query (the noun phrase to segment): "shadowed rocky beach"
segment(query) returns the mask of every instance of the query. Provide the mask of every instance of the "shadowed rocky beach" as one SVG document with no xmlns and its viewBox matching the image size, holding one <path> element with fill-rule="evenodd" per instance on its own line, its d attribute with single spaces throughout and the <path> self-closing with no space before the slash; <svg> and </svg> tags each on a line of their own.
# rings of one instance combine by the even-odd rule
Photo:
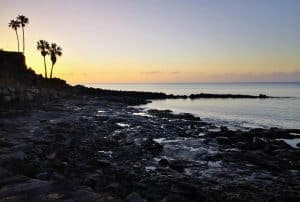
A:
<svg viewBox="0 0 300 202">
<path fill-rule="evenodd" d="M 62 99 L 35 106 L 7 109 L 1 109 L 1 171 L 0 196 L 3 200 L 8 199 L 35 201 L 47 200 L 46 201 L 76 199 L 86 201 L 117 200 L 121 201 L 132 197 L 152 201 L 236 201 L 297 201 L 299 197 L 299 150 L 291 147 L 282 141 L 275 139 L 284 138 L 291 139 L 296 137 L 297 130 L 269 129 L 271 130 L 255 129 L 248 131 L 229 131 L 225 126 L 217 128 L 210 124 L 203 122 L 198 118 L 188 114 L 175 115 L 168 111 L 151 110 L 146 113 L 139 109 L 130 107 L 126 104 L 87 97 L 73 99 Z"/>
<path fill-rule="evenodd" d="M 273 128 L 268 129 L 230 130 L 225 126 L 218 127 L 190 114 L 175 114 L 168 110 L 150 110 L 146 111 L 138 106 L 154 99 L 164 99 L 178 97 L 174 95 L 168 95 L 161 93 L 147 93 L 103 90 L 69 85 L 59 79 L 45 79 L 28 70 L 21 56 L 6 56 L 0 60 L 1 71 L 0 140 L 0 201 L 147 201 L 299 201 L 300 191 L 300 150 L 289 145 L 282 139 L 291 140 L 299 137 L 300 130 Z M 265 98 L 263 95 L 255 98 Z"/>
</svg>

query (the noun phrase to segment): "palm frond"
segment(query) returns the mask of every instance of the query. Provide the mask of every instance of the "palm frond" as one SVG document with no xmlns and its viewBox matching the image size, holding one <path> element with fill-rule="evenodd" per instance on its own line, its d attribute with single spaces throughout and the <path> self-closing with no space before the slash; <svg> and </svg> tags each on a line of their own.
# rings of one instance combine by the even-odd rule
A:
<svg viewBox="0 0 300 202">
<path fill-rule="evenodd" d="M 19 15 L 17 18 L 17 19 L 20 23 L 22 26 L 23 27 L 25 27 L 26 24 L 29 24 L 29 20 L 26 16 L 22 15 Z"/>
<path fill-rule="evenodd" d="M 20 27 L 20 22 L 16 20 L 11 20 L 9 23 L 9 27 L 10 27 L 15 30 L 18 30 L 16 29 Z"/>
<path fill-rule="evenodd" d="M 50 49 L 49 44 L 47 41 L 43 40 L 39 40 L 37 43 L 37 50 L 40 50 L 42 55 L 45 56 L 49 54 L 50 53 Z"/>
</svg>

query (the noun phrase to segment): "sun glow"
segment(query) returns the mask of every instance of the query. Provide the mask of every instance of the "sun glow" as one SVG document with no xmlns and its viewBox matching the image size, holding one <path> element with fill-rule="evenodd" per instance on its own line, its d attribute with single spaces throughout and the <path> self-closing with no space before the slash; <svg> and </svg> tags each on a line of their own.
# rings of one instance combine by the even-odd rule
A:
<svg viewBox="0 0 300 202">
<path fill-rule="evenodd" d="M 0 22 L 0 49 L 16 51 L 17 45 L 15 32 L 7 26 L 10 19 L 19 14 L 28 15 L 30 22 L 25 28 L 26 50 L 26 61 L 28 66 L 34 69 L 37 73 L 44 74 L 43 58 L 36 48 L 36 42 L 41 39 L 56 42 L 63 48 L 63 56 L 57 60 L 54 71 L 54 76 L 65 79 L 71 83 L 79 83 L 98 82 L 102 83 L 187 82 L 242 81 L 300 81 L 300 60 L 298 56 L 300 49 L 300 30 L 298 23 L 300 8 L 300 3 L 293 4 L 275 3 L 271 6 L 267 3 L 262 3 L 257 6 L 248 1 L 225 5 L 206 2 L 190 1 L 186 3 L 178 1 L 167 1 L 159 5 L 152 2 L 110 1 L 87 1 L 83 4 L 79 1 L 68 1 L 63 5 L 32 0 L 26 1 L 19 1 L 15 4 L 11 4 L 9 0 L 4 0 L 4 7 L 0 8 L 1 15 Z M 51 62 L 49 56 L 46 61 L 50 71 Z M 282 14 L 278 22 L 278 11 Z M 18 10 L 11 5 L 19 5 Z M 21 30 L 18 30 L 21 42 Z M 234 17 L 239 14 L 239 18 Z M 256 16 L 251 15 L 255 12 Z"/>
</svg>

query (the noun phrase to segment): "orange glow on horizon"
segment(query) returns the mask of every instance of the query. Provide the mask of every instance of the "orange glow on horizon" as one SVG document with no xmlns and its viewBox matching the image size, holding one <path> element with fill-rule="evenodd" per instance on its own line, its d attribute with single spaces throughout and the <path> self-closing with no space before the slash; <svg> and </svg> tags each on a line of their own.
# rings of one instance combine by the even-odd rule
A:
<svg viewBox="0 0 300 202">
<path fill-rule="evenodd" d="M 256 81 L 300 81 L 300 41 L 299 37 L 300 31 L 295 15 L 299 15 L 295 6 L 287 4 L 289 11 L 280 17 L 286 23 L 280 24 L 277 19 L 278 15 L 266 4 L 261 14 L 255 6 L 250 8 L 247 3 L 240 2 L 231 7 L 222 7 L 207 2 L 206 9 L 196 2 L 189 4 L 175 2 L 171 4 L 163 3 L 157 4 L 141 2 L 131 3 L 123 1 L 115 2 L 104 1 L 100 4 L 96 1 L 78 2 L 68 1 L 63 5 L 55 0 L 51 3 L 33 0 L 23 1 L 18 1 L 18 10 L 9 0 L 3 0 L 4 7 L 0 7 L 0 48 L 10 51 L 15 51 L 17 47 L 16 37 L 14 31 L 8 27 L 9 20 L 20 14 L 28 15 L 29 19 L 29 25 L 25 27 L 26 51 L 26 64 L 40 74 L 44 74 L 44 67 L 42 55 L 36 49 L 36 42 L 41 39 L 56 43 L 63 48 L 63 55 L 57 59 L 54 69 L 54 76 L 64 79 L 71 83 L 142 83 L 213 82 Z M 237 11 L 251 9 L 257 13 L 258 20 L 247 12 Z M 52 63 L 47 56 L 48 72 Z M 22 42 L 22 33 L 20 28 L 19 33 L 21 48 Z M 237 12 L 241 16 L 237 19 L 233 12 Z"/>
</svg>

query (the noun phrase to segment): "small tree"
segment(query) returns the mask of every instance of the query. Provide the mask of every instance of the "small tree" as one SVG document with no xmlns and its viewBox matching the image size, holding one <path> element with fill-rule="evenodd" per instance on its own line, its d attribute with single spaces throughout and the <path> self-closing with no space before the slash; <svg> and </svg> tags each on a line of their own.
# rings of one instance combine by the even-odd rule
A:
<svg viewBox="0 0 300 202">
<path fill-rule="evenodd" d="M 22 28 L 23 40 L 23 54 L 25 54 L 25 44 L 24 29 L 25 25 L 29 23 L 29 19 L 23 15 L 19 15 L 17 18 L 17 19 L 19 22 Z"/>
<path fill-rule="evenodd" d="M 20 26 L 20 22 L 17 20 L 11 20 L 9 24 L 9 28 L 10 27 L 15 30 L 16 35 L 17 39 L 18 47 L 18 53 L 19 51 L 19 38 L 17 30 Z"/>
<path fill-rule="evenodd" d="M 45 74 L 45 78 L 47 78 L 47 70 L 45 57 L 49 54 L 49 43 L 47 41 L 43 40 L 39 40 L 37 43 L 37 50 L 39 50 L 40 51 L 42 56 L 43 56 L 44 60 Z"/>
<path fill-rule="evenodd" d="M 59 47 L 56 43 L 52 43 L 49 50 L 52 63 L 52 65 L 50 75 L 50 79 L 52 78 L 53 68 L 57 60 L 57 56 L 61 56 L 62 55 L 62 51 L 61 47 Z"/>
</svg>

